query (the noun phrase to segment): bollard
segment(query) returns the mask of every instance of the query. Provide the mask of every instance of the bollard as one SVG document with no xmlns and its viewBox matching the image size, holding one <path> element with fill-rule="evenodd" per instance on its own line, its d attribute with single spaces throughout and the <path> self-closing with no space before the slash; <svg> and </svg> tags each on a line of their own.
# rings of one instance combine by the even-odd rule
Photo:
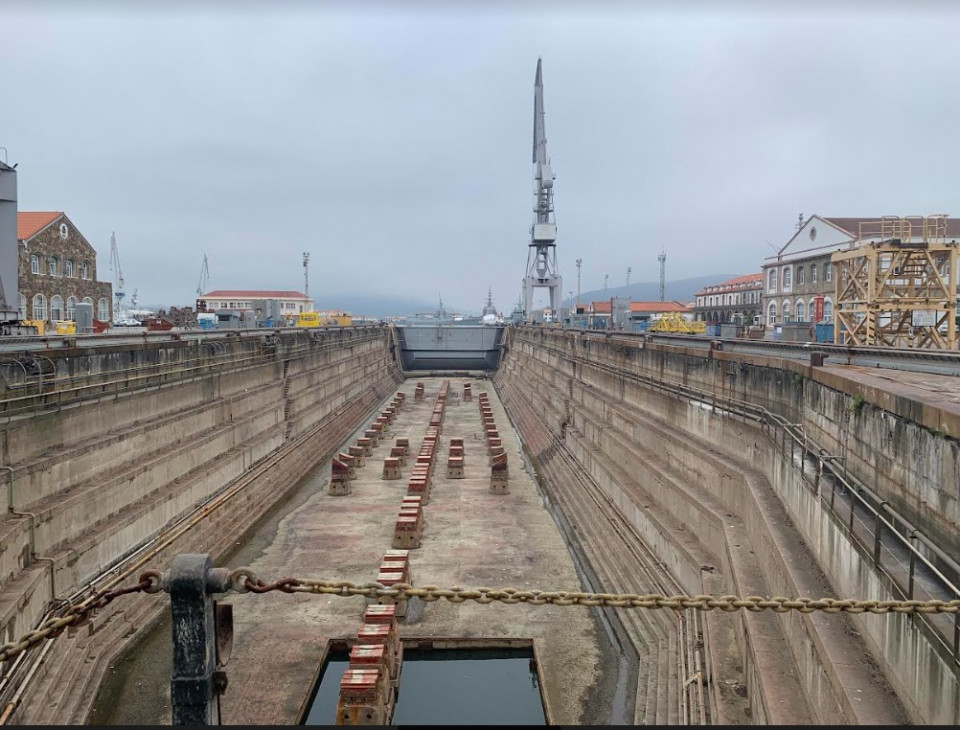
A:
<svg viewBox="0 0 960 730">
<path fill-rule="evenodd" d="M 220 725 L 218 696 L 227 688 L 226 674 L 221 668 L 227 662 L 232 641 L 232 607 L 228 604 L 218 605 L 211 594 L 229 591 L 229 570 L 225 568 L 214 568 L 210 554 L 182 554 L 174 557 L 170 571 L 167 589 L 171 599 L 173 654 L 171 687 L 172 725 Z"/>
</svg>

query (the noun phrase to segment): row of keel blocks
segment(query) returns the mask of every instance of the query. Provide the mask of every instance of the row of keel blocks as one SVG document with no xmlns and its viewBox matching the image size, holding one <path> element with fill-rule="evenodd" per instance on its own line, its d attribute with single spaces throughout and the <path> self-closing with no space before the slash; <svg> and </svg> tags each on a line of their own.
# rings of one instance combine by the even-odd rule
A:
<svg viewBox="0 0 960 730">
<path fill-rule="evenodd" d="M 341 680 L 336 719 L 336 725 L 389 725 L 392 719 L 402 663 L 402 647 L 397 626 L 397 604 L 383 605 L 367 605 L 362 623 L 357 633 L 357 642 L 351 647 L 348 667 Z"/>
</svg>

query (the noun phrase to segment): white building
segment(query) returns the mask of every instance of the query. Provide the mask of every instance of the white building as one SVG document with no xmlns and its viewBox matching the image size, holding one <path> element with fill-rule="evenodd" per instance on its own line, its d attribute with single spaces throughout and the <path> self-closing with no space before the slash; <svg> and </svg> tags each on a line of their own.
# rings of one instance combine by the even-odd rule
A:
<svg viewBox="0 0 960 730">
<path fill-rule="evenodd" d="M 270 308 L 268 302 L 275 301 L 281 317 L 292 317 L 306 311 L 314 311 L 314 303 L 310 297 L 297 291 L 269 290 L 216 290 L 203 295 L 197 299 L 197 311 L 235 310 L 240 311 L 251 310 L 260 314 L 257 316 L 266 316 Z"/>
</svg>

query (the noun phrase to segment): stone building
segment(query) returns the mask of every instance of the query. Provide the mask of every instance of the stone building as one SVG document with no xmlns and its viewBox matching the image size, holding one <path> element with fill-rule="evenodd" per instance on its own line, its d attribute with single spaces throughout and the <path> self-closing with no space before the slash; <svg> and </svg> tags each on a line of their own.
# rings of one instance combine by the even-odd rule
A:
<svg viewBox="0 0 960 730">
<path fill-rule="evenodd" d="M 800 225 L 798 229 L 776 256 L 767 257 L 762 264 L 763 282 L 763 310 L 768 331 L 787 324 L 812 325 L 819 323 L 833 324 L 836 296 L 836 284 L 831 256 L 837 251 L 856 247 L 862 241 L 876 240 L 865 231 L 879 230 L 880 217 L 864 218 L 838 218 L 813 215 Z M 948 218 L 946 222 L 946 235 L 951 241 L 960 238 L 960 219 Z"/>
<path fill-rule="evenodd" d="M 77 303 L 84 302 L 92 304 L 94 318 L 108 322 L 113 320 L 111 283 L 97 281 L 96 251 L 62 211 L 47 212 L 18 212 L 18 264 L 19 310 L 21 320 L 50 321 L 74 319 Z"/>
<path fill-rule="evenodd" d="M 697 292 L 694 309 L 695 319 L 712 324 L 720 324 L 729 323 L 749 326 L 754 324 L 755 318 L 761 314 L 763 273 L 756 273 L 736 277 L 723 282 L 705 287 Z"/>
</svg>

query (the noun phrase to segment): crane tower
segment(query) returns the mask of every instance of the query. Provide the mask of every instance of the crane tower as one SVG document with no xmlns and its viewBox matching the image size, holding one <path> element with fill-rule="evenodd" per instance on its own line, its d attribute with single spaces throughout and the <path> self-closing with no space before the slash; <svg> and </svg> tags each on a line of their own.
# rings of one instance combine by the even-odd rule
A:
<svg viewBox="0 0 960 730">
<path fill-rule="evenodd" d="M 197 290 L 197 297 L 198 299 L 203 296 L 204 290 L 206 286 L 206 283 L 209 279 L 208 259 L 206 254 L 204 253 L 201 267 L 199 280 Z"/>
<path fill-rule="evenodd" d="M 125 295 L 124 291 L 124 282 L 120 264 L 119 256 L 114 231 L 111 234 L 111 269 L 115 274 L 115 282 L 114 297 L 115 301 L 114 310 L 114 318 L 121 317 L 120 313 L 122 309 L 122 301 Z"/>
<path fill-rule="evenodd" d="M 546 148 L 542 75 L 542 60 L 538 59 L 535 80 L 533 146 L 534 182 L 534 220 L 531 230 L 531 241 L 528 248 L 527 272 L 524 281 L 524 317 L 527 322 L 533 322 L 533 296 L 535 287 L 549 289 L 550 308 L 554 317 L 559 317 L 558 308 L 562 300 L 562 279 L 557 268 L 555 246 L 557 229 L 554 216 L 553 192 L 554 178 Z"/>
</svg>

